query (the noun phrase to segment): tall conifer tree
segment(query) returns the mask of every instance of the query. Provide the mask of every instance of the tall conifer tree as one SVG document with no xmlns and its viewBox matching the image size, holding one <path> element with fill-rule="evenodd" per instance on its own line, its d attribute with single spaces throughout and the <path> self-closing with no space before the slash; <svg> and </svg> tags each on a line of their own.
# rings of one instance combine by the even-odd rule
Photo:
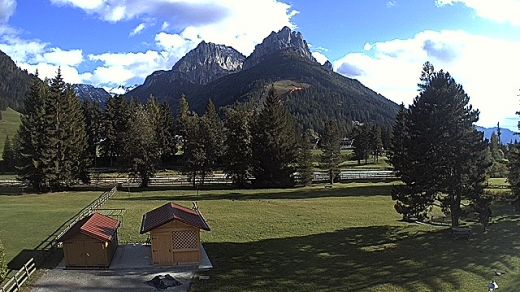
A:
<svg viewBox="0 0 520 292">
<path fill-rule="evenodd" d="M 255 121 L 252 127 L 252 140 L 253 158 L 254 164 L 253 171 L 256 183 L 260 185 L 269 186 L 288 186 L 294 184 L 293 178 L 294 166 L 297 156 L 297 150 L 296 133 L 292 117 L 285 108 L 279 97 L 275 95 L 274 89 L 271 89 L 266 98 L 261 111 L 255 115 Z"/>
</svg>

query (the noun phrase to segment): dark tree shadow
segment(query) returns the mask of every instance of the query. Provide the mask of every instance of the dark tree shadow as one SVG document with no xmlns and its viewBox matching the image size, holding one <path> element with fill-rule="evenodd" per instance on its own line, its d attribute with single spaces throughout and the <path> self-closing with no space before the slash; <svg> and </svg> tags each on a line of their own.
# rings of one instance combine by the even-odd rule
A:
<svg viewBox="0 0 520 292">
<path fill-rule="evenodd" d="M 176 193 L 160 195 L 132 196 L 124 197 L 116 196 L 111 200 L 132 201 L 142 201 L 153 200 L 166 201 L 170 200 L 193 201 L 218 200 L 263 200 L 286 199 L 306 199 L 330 197 L 338 197 L 361 196 L 366 197 L 370 196 L 391 195 L 391 185 L 385 184 L 379 185 L 375 184 L 370 186 L 360 186 L 344 188 L 336 188 L 328 189 L 320 187 L 310 188 L 295 188 L 282 191 L 277 190 L 269 191 L 260 189 L 253 193 L 246 191 L 242 191 L 233 190 L 223 193 L 209 193 L 202 191 L 197 195 L 192 189 L 190 194 L 180 194 Z"/>
<path fill-rule="evenodd" d="M 411 228 L 382 226 L 351 228 L 328 233 L 297 237 L 273 239 L 244 243 L 204 243 L 215 269 L 205 273 L 210 276 L 209 280 L 198 280 L 194 286 L 195 290 L 212 291 L 316 291 L 363 291 L 380 287 L 388 284 L 410 291 L 425 289 L 433 291 L 444 291 L 448 286 L 450 290 L 462 290 L 461 278 L 456 275 L 457 271 L 465 271 L 486 279 L 493 280 L 495 269 L 510 271 L 518 268 L 518 261 L 510 258 L 520 255 L 520 238 L 518 234 L 519 222 L 510 221 L 493 224 L 488 234 L 477 234 L 469 240 L 453 240 L 447 230 L 424 233 L 413 233 Z M 476 286 L 486 288 L 485 281 Z"/>
</svg>

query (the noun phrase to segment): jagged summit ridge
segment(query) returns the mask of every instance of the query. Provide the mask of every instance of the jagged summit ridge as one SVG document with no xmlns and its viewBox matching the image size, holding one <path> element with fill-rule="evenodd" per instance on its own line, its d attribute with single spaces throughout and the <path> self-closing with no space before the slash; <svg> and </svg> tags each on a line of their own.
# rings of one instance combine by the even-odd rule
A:
<svg viewBox="0 0 520 292">
<path fill-rule="evenodd" d="M 280 51 L 289 50 L 303 57 L 312 61 L 316 61 L 308 47 L 307 43 L 300 32 L 292 31 L 289 27 L 285 26 L 279 32 L 273 32 L 259 44 L 255 48 L 253 52 L 244 62 L 243 69 L 248 69 L 258 64 L 267 56 Z"/>
<path fill-rule="evenodd" d="M 197 47 L 189 52 L 174 65 L 171 71 L 172 76 L 175 78 L 182 78 L 190 81 L 194 83 L 203 85 L 208 83 L 225 75 L 233 73 L 241 70 L 245 57 L 232 47 L 202 41 Z"/>
</svg>

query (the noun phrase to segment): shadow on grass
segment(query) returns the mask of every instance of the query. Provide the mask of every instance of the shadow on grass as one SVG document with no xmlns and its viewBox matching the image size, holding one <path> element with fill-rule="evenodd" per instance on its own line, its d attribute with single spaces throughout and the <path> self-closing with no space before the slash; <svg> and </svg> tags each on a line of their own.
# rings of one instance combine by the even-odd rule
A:
<svg viewBox="0 0 520 292">
<path fill-rule="evenodd" d="M 203 201 L 206 200 L 257 200 L 284 199 L 306 199 L 330 197 L 371 196 L 390 195 L 392 186 L 387 184 L 381 185 L 376 185 L 326 189 L 317 187 L 315 188 L 296 188 L 283 191 L 276 189 L 270 191 L 262 189 L 258 189 L 253 193 L 247 190 L 243 192 L 235 190 L 227 193 L 209 193 L 202 191 L 198 194 L 180 194 L 148 195 L 123 197 L 115 197 L 111 200 L 134 201 L 159 200 Z M 192 189 L 190 192 L 194 192 Z"/>
<path fill-rule="evenodd" d="M 516 269 L 511 262 L 511 257 L 518 257 L 520 253 L 520 238 L 518 234 L 519 222 L 509 222 L 494 224 L 488 234 L 478 234 L 470 240 L 452 240 L 447 230 L 425 233 L 410 233 L 407 227 L 376 226 L 344 229 L 334 232 L 307 236 L 265 240 L 246 243 L 204 243 L 215 269 L 204 273 L 210 276 L 209 280 L 198 280 L 194 286 L 194 290 L 212 291 L 323 291 L 363 291 L 371 289 L 394 289 L 399 288 L 409 291 L 425 290 L 432 291 L 461 290 L 470 287 L 485 288 L 488 281 L 494 278 L 494 268 L 509 271 Z M 482 278 L 482 283 L 476 283 L 474 278 L 467 279 L 459 274 L 461 270 Z"/>
</svg>

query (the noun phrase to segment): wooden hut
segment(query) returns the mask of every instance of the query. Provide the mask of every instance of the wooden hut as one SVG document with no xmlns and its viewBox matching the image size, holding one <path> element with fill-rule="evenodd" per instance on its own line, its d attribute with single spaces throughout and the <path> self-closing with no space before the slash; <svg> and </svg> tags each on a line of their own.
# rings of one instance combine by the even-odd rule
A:
<svg viewBox="0 0 520 292">
<path fill-rule="evenodd" d="M 191 209 L 172 203 L 168 203 L 143 215 L 140 234 L 150 232 L 153 264 L 163 266 L 192 265 L 198 265 L 201 261 L 201 254 L 200 233 L 201 229 L 209 231 L 210 229 L 204 218 L 197 209 Z"/>
<path fill-rule="evenodd" d="M 82 219 L 72 226 L 59 240 L 63 245 L 65 264 L 67 268 L 107 268 L 109 267 L 118 245 L 118 240 L 117 231 L 120 225 L 118 220 L 96 213 L 95 213 Z"/>
</svg>

